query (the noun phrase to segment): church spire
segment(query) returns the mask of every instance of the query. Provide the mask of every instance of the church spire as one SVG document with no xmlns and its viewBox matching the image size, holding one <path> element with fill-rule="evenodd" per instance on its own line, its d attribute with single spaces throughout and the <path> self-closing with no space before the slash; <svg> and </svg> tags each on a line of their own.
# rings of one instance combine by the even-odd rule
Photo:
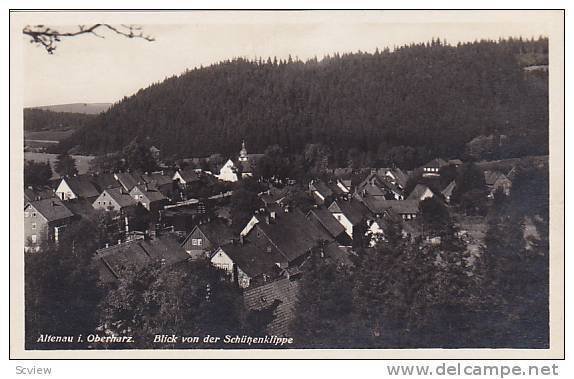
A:
<svg viewBox="0 0 574 379">
<path fill-rule="evenodd" d="M 239 155 L 239 161 L 247 161 L 248 159 L 248 154 L 245 146 L 245 142 L 246 141 L 242 140 L 242 148 Z"/>
</svg>

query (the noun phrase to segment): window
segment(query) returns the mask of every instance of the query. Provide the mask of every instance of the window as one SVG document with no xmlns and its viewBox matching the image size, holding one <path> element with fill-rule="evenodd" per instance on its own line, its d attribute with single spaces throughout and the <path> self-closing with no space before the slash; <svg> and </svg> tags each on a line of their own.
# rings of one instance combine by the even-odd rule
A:
<svg viewBox="0 0 574 379">
<path fill-rule="evenodd" d="M 32 229 L 36 229 L 36 223 L 32 223 L 31 226 Z"/>
<path fill-rule="evenodd" d="M 36 213 L 34 211 L 32 214 L 32 217 L 36 217 Z"/>
<path fill-rule="evenodd" d="M 33 244 L 37 243 L 37 235 L 33 234 L 35 235 L 31 235 L 31 239 L 32 243 L 35 243 Z"/>
<path fill-rule="evenodd" d="M 201 246 L 202 244 L 202 239 L 198 239 L 194 238 L 192 240 L 192 245 L 195 246 Z"/>
<path fill-rule="evenodd" d="M 29 212 L 25 211 L 27 212 L 24 212 L 24 217 L 29 217 Z"/>
</svg>

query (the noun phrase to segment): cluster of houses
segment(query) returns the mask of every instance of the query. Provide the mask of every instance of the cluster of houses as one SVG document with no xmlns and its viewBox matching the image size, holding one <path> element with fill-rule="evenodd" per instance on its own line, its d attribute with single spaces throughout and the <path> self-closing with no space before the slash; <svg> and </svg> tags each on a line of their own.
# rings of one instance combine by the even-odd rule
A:
<svg viewBox="0 0 574 379">
<path fill-rule="evenodd" d="M 227 273 L 230 280 L 243 290 L 245 304 L 252 310 L 272 309 L 277 316 L 267 331 L 277 335 L 286 334 L 298 290 L 298 280 L 303 274 L 310 255 L 315 254 L 340 266 L 352 266 L 356 246 L 372 246 L 385 235 L 385 219 L 391 218 L 406 225 L 416 223 L 421 201 L 435 196 L 448 204 L 456 185 L 454 181 L 437 191 L 422 183 L 409 184 L 410 173 L 393 167 L 361 170 L 346 168 L 332 170 L 325 178 L 310 181 L 306 190 L 314 205 L 304 212 L 292 205 L 292 198 L 297 189 L 287 186 L 279 188 L 272 185 L 258 196 L 262 205 L 238 233 L 231 228 L 229 212 L 223 207 L 215 209 L 215 218 L 201 218 L 186 236 L 177 240 L 171 233 L 149 228 L 149 233 L 137 233 L 97 250 L 94 260 L 103 282 L 113 282 L 121 278 L 123 272 L 153 262 L 169 265 L 186 260 L 204 260 Z M 190 205 L 198 202 L 194 199 L 186 199 L 183 193 L 192 186 L 201 186 L 206 173 L 198 169 L 185 169 L 172 172 L 158 172 L 146 174 L 122 173 L 95 175 L 80 175 L 62 178 L 53 191 L 25 191 L 25 223 L 26 251 L 34 250 L 45 239 L 57 241 L 67 225 L 82 217 L 91 217 L 96 211 L 113 211 L 122 219 L 126 237 L 131 233 L 130 215 L 136 207 L 146 209 L 155 221 L 166 222 L 160 218 L 179 204 Z M 220 180 L 233 182 L 253 175 L 253 162 L 261 157 L 257 154 L 248 154 L 244 143 L 237 159 L 227 161 L 215 177 Z M 509 194 L 512 182 L 508 175 L 487 170 L 484 177 L 491 197 L 498 188 Z M 462 161 L 435 159 L 422 167 L 422 178 L 439 178 L 441 168 L 447 165 L 461 166 Z M 179 195 L 179 203 L 174 201 L 174 194 Z M 213 197 L 224 198 L 225 193 Z"/>
</svg>

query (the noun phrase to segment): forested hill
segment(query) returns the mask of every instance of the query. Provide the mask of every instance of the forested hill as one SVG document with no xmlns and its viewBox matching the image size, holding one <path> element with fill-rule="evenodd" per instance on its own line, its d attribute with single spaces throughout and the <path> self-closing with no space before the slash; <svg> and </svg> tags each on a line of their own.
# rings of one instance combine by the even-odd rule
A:
<svg viewBox="0 0 574 379">
<path fill-rule="evenodd" d="M 162 150 L 177 156 L 205 156 L 213 153 L 234 154 L 239 148 L 244 138 L 250 152 L 262 152 L 268 145 L 279 144 L 286 152 L 301 152 L 307 143 L 323 143 L 330 148 L 333 155 L 342 157 L 350 151 L 366 152 L 372 160 L 388 153 L 391 147 L 399 147 L 423 160 L 436 155 L 447 157 L 461 156 L 466 142 L 479 135 L 502 134 L 534 154 L 547 153 L 548 100 L 547 75 L 523 70 L 527 66 L 547 64 L 547 39 L 484 41 L 453 46 L 436 41 L 369 53 L 362 52 L 324 57 L 303 62 L 296 59 L 252 61 L 237 59 L 187 71 L 146 88 L 115 104 L 106 112 L 97 116 L 92 124 L 73 135 L 62 147 L 69 148 L 79 145 L 79 150 L 90 153 L 117 151 L 136 137 L 145 138 Z"/>
</svg>

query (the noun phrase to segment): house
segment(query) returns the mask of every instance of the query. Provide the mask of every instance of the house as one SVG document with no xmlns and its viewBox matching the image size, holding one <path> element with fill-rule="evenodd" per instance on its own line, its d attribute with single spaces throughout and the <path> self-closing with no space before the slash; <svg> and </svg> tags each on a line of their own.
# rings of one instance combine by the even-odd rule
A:
<svg viewBox="0 0 574 379">
<path fill-rule="evenodd" d="M 248 309 L 253 316 L 262 312 L 271 312 L 271 320 L 266 326 L 265 333 L 269 335 L 284 336 L 290 336 L 290 326 L 295 316 L 295 309 L 298 297 L 300 282 L 296 280 L 291 280 L 288 278 L 282 278 L 266 284 L 246 289 L 243 294 L 243 298 L 246 309 Z"/>
<path fill-rule="evenodd" d="M 309 184 L 309 189 L 310 193 L 314 200 L 317 205 L 323 205 L 327 201 L 332 200 L 333 192 L 331 188 L 327 184 L 321 180 L 312 180 Z"/>
<path fill-rule="evenodd" d="M 369 211 L 362 203 L 355 199 L 349 200 L 338 200 L 334 201 L 329 205 L 328 210 L 333 216 L 345 229 L 345 231 L 350 238 L 353 239 L 353 234 L 356 228 L 361 226 L 365 222 L 369 215 Z"/>
<path fill-rule="evenodd" d="M 172 177 L 172 181 L 176 181 L 180 188 L 186 188 L 191 187 L 194 183 L 198 183 L 200 180 L 199 176 L 195 169 L 191 168 L 181 169 L 176 171 Z"/>
<path fill-rule="evenodd" d="M 407 200 L 414 200 L 421 201 L 427 198 L 431 198 L 435 195 L 434 194 L 431 189 L 427 186 L 423 184 L 417 184 L 413 190 L 411 192 L 407 198 Z"/>
<path fill-rule="evenodd" d="M 225 162 L 225 163 L 220 169 L 220 170 L 219 174 L 215 175 L 217 178 L 223 181 L 232 182 L 237 182 L 239 179 L 239 173 L 237 168 L 234 162 L 230 159 Z"/>
<path fill-rule="evenodd" d="M 128 208 L 137 206 L 137 201 L 122 187 L 119 188 L 113 188 L 104 190 L 93 202 L 92 205 L 95 209 L 99 209 L 108 211 L 111 210 L 119 212 L 125 211 Z"/>
<path fill-rule="evenodd" d="M 308 257 L 312 250 L 333 241 L 332 237 L 328 233 L 309 222 L 303 213 L 295 208 L 295 210 L 286 212 L 278 212 L 274 214 L 257 215 L 253 217 L 241 233 L 246 244 L 249 243 L 255 245 L 258 250 L 266 252 L 279 268 L 298 267 Z"/>
<path fill-rule="evenodd" d="M 355 189 L 355 195 L 360 198 L 373 197 L 379 197 L 388 199 L 403 200 L 405 195 L 404 191 L 397 183 L 397 181 L 388 176 L 373 172 L 366 177 Z"/>
<path fill-rule="evenodd" d="M 145 180 L 138 174 L 126 172 L 124 173 L 115 173 L 114 178 L 120 183 L 124 190 L 128 192 L 132 190 L 136 185 L 145 183 Z"/>
<path fill-rule="evenodd" d="M 94 258 L 94 263 L 99 273 L 100 280 L 105 283 L 115 282 L 123 277 L 127 271 L 131 271 L 141 269 L 153 262 L 157 262 L 163 266 L 168 267 L 174 264 L 187 260 L 189 257 L 183 248 L 171 237 L 166 235 L 157 237 L 150 239 L 137 239 L 104 248 L 98 249 Z"/>
<path fill-rule="evenodd" d="M 257 284 L 264 283 L 277 276 L 281 271 L 274 261 L 273 255 L 268 252 L 260 250 L 257 245 L 248 243 L 239 243 L 236 241 L 221 246 L 212 254 L 210 261 L 212 265 L 225 271 L 229 274 L 232 281 L 241 288 L 247 288 Z"/>
<path fill-rule="evenodd" d="M 441 158 L 435 158 L 423 166 L 423 176 L 437 176 L 439 175 L 439 171 L 440 169 L 448 164 L 446 161 Z"/>
<path fill-rule="evenodd" d="M 509 196 L 512 186 L 512 182 L 507 176 L 502 173 L 498 171 L 494 171 L 486 170 L 484 173 L 485 183 L 489 191 L 488 196 L 490 198 L 494 198 L 494 195 L 497 190 L 501 190 L 506 196 Z"/>
<path fill-rule="evenodd" d="M 306 216 L 309 221 L 315 225 L 315 226 L 324 230 L 335 240 L 342 246 L 350 246 L 352 242 L 351 237 L 346 232 L 345 228 L 333 215 L 327 208 L 314 208 L 309 211 Z"/>
<path fill-rule="evenodd" d="M 456 186 L 456 182 L 457 181 L 453 180 L 441 191 L 441 193 L 447 204 L 450 203 L 452 196 L 453 193 Z"/>
<path fill-rule="evenodd" d="M 385 172 L 385 176 L 391 179 L 391 182 L 396 185 L 400 188 L 404 190 L 407 184 L 408 179 L 408 175 L 402 170 L 399 168 L 395 167 L 395 168 L 386 169 Z"/>
<path fill-rule="evenodd" d="M 40 200 L 52 198 L 56 197 L 55 191 L 48 186 L 36 187 L 29 186 L 24 189 L 24 205 L 30 202 Z"/>
<path fill-rule="evenodd" d="M 229 159 L 220 169 L 220 173 L 214 176 L 221 180 L 231 182 L 236 182 L 241 178 L 252 177 L 258 160 L 262 158 L 265 154 L 248 154 L 244 140 L 242 143 L 242 148 L 236 161 Z"/>
<path fill-rule="evenodd" d="M 292 196 L 292 188 L 288 186 L 280 188 L 270 185 L 268 189 L 258 195 L 260 199 L 266 207 L 283 206 L 287 205 L 290 201 Z"/>
<path fill-rule="evenodd" d="M 235 236 L 228 224 L 217 219 L 206 223 L 200 224 L 194 227 L 181 244 L 185 251 L 191 256 L 195 258 L 204 257 L 208 258 L 212 252 L 221 246 L 229 243 L 233 241 Z"/>
<path fill-rule="evenodd" d="M 161 192 L 156 189 L 149 187 L 147 183 L 143 185 L 137 185 L 133 187 L 129 194 L 135 201 L 143 205 L 148 211 L 152 212 L 156 212 L 163 208 L 163 206 L 167 203 L 167 199 Z"/>
<path fill-rule="evenodd" d="M 56 195 L 63 201 L 80 198 L 92 199 L 98 196 L 101 193 L 94 183 L 93 178 L 89 175 L 77 175 L 75 176 L 63 177 L 60 182 L 55 191 Z"/>
<path fill-rule="evenodd" d="M 419 200 L 389 200 L 377 198 L 368 198 L 363 200 L 365 207 L 374 214 L 381 216 L 385 216 L 389 210 L 400 216 L 404 220 L 410 220 L 416 218 L 419 213 Z"/>
<path fill-rule="evenodd" d="M 150 174 L 146 174 L 142 175 L 143 180 L 148 184 L 148 186 L 157 190 L 167 197 L 170 197 L 174 191 L 174 184 L 173 175 L 169 175 L 164 171 L 159 172 L 155 172 Z"/>
<path fill-rule="evenodd" d="M 24 223 L 25 251 L 37 249 L 42 242 L 47 241 L 58 241 L 64 229 L 74 219 L 74 214 L 65 206 L 63 202 L 56 198 L 50 198 L 29 202 L 24 207 Z"/>
</svg>

